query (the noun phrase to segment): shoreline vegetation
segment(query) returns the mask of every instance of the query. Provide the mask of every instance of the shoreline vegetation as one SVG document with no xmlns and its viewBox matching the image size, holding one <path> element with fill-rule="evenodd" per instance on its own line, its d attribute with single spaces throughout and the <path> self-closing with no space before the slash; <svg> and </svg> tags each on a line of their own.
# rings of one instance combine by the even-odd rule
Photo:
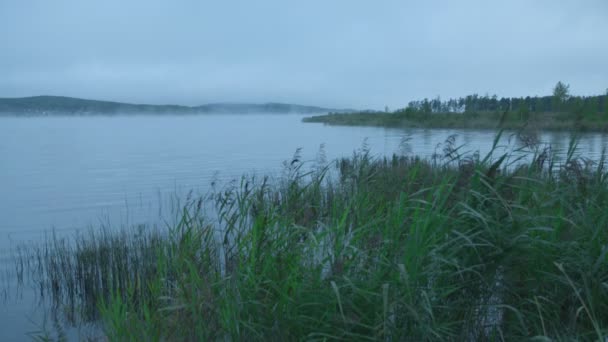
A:
<svg viewBox="0 0 608 342">
<path fill-rule="evenodd" d="M 348 158 L 328 163 L 320 152 L 319 162 L 303 163 L 298 155 L 285 164 L 284 175 L 278 179 L 245 177 L 203 198 L 192 198 L 176 215 L 181 219 L 167 230 L 144 226 L 122 231 L 104 229 L 70 239 L 49 238 L 42 246 L 21 249 L 15 260 L 20 278 L 33 280 L 42 297 L 51 299 L 57 311 L 68 317 L 66 325 L 100 320 L 104 334 L 111 340 L 395 340 L 603 340 L 608 333 L 608 210 L 608 178 L 603 159 L 595 163 L 577 156 L 574 141 L 564 159 L 558 161 L 547 148 L 532 145 L 520 148 L 530 158 L 524 161 L 513 154 L 459 155 L 460 147 L 447 140 L 441 156 L 425 159 L 395 154 L 392 158 L 375 158 L 364 148 Z M 212 220 L 207 210 L 215 212 Z"/>
<path fill-rule="evenodd" d="M 410 102 L 407 107 L 390 112 L 387 107 L 385 111 L 365 111 L 345 113 L 332 113 L 304 118 L 302 122 L 321 123 L 332 125 L 392 127 L 397 128 L 443 128 L 533 130 L 567 130 L 608 132 L 608 89 L 605 95 L 595 96 L 570 96 L 568 85 L 558 82 L 551 96 L 516 98 L 499 98 L 495 95 L 489 96 L 470 95 L 462 98 L 443 101 L 439 98 Z"/>
<path fill-rule="evenodd" d="M 92 100 L 58 96 L 33 96 L 35 97 L 11 98 L 0 98 L 0 116 L 49 116 L 72 115 L 78 116 L 97 115 L 144 114 L 200 114 L 217 113 L 221 114 L 240 113 L 275 113 L 279 114 L 292 113 L 311 114 L 333 112 L 344 112 L 350 110 L 334 109 L 303 105 L 279 103 L 250 104 L 246 103 L 217 103 L 194 106 L 135 104 L 107 101 Z"/>
</svg>

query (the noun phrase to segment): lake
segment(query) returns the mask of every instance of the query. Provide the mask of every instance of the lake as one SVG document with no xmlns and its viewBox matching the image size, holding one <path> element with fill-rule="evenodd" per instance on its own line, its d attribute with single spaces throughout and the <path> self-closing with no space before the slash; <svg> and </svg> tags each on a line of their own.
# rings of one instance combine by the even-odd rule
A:
<svg viewBox="0 0 608 342">
<path fill-rule="evenodd" d="M 214 181 L 225 183 L 244 174 L 280 174 L 283 162 L 290 160 L 299 148 L 303 160 L 315 161 L 321 149 L 329 160 L 350 154 L 366 145 L 374 156 L 389 155 L 393 153 L 406 153 L 428 157 L 441 150 L 440 144 L 455 133 L 455 145 L 465 145 L 463 151 L 479 151 L 482 155 L 490 151 L 496 132 L 489 130 L 390 129 L 370 127 L 339 127 L 301 122 L 302 115 L 253 114 L 235 115 L 73 117 L 0 117 L 0 262 L 0 294 L 4 294 L 0 312 L 0 340 L 21 340 L 27 332 L 41 330 L 45 315 L 35 303 L 33 291 L 26 288 L 17 293 L 1 289 L 14 281 L 12 252 L 16 245 L 39 241 L 52 231 L 65 235 L 100 225 L 123 226 L 141 223 L 159 223 L 170 214 L 170 208 L 192 190 L 194 194 L 206 194 Z M 579 154 L 597 160 L 608 143 L 608 134 L 588 133 L 579 137 Z M 572 136 L 566 132 L 545 133 L 536 136 L 542 143 L 551 144 L 555 152 L 563 154 Z M 506 133 L 500 144 L 516 148 L 520 142 Z"/>
</svg>

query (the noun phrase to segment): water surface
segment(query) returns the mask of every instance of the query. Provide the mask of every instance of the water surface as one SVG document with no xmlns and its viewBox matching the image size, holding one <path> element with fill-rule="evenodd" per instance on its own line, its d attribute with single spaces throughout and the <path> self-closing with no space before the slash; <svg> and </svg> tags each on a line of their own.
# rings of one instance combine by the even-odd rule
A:
<svg viewBox="0 0 608 342">
<path fill-rule="evenodd" d="M 441 143 L 455 134 L 455 145 L 465 145 L 462 151 L 479 151 L 482 155 L 490 151 L 496 132 L 489 130 L 468 130 L 388 129 L 372 127 L 341 127 L 301 122 L 302 116 L 290 114 L 280 115 L 249 114 L 242 115 L 154 116 L 0 118 L 0 241 L 0 285 L 11 282 L 11 248 L 20 243 L 40 241 L 52 229 L 64 235 L 104 223 L 117 226 L 141 223 L 160 222 L 177 198 L 182 198 L 191 190 L 198 194 L 205 194 L 213 181 L 225 182 L 246 173 L 278 174 L 285 162 L 300 148 L 303 160 L 316 160 L 321 145 L 328 160 L 351 154 L 365 144 L 374 155 L 389 155 L 393 153 L 409 153 L 428 157 L 441 150 Z M 42 315 L 34 303 L 30 292 L 24 291 L 20 298 L 10 295 L 0 311 L 0 340 L 14 340 L 29 331 L 39 330 Z M 597 159 L 608 143 L 608 135 L 593 133 L 580 136 L 579 151 L 583 156 Z M 536 139 L 552 145 L 554 150 L 563 154 L 571 138 L 568 132 L 537 134 Z M 500 145 L 518 146 L 519 142 L 507 132 Z"/>
</svg>

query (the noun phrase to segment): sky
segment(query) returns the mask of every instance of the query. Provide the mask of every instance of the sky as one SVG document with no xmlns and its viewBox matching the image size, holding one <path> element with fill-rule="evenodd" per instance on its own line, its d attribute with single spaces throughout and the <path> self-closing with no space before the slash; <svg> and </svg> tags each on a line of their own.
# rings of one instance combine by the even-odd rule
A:
<svg viewBox="0 0 608 342">
<path fill-rule="evenodd" d="M 39 95 L 58 95 L 138 103 L 195 105 L 216 102 L 283 102 L 343 108 L 376 109 L 405 107 L 409 101 L 440 96 L 444 99 L 476 93 L 503 96 L 548 95 L 558 80 L 570 84 L 571 93 L 579 95 L 603 94 L 608 88 L 608 0 L 512 0 L 408 1 L 308 0 L 304 1 L 264 0 L 250 1 L 128 0 L 0 0 L 0 97 L 17 97 Z"/>
</svg>

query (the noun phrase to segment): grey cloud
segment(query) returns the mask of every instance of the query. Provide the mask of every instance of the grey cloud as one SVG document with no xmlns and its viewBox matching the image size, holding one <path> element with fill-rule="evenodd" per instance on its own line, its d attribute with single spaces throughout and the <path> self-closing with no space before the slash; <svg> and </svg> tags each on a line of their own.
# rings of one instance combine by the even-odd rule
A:
<svg viewBox="0 0 608 342">
<path fill-rule="evenodd" d="M 330 1 L 312 0 L 304 2 L 270 1 L 127 1 L 109 0 L 101 2 L 56 0 L 0 1 L 0 97 L 51 94 L 135 102 L 193 104 L 223 101 L 277 101 L 345 107 L 375 108 L 404 106 L 409 100 L 439 95 L 447 97 L 486 92 L 507 96 L 549 93 L 553 84 L 559 80 L 570 83 L 572 91 L 579 94 L 600 93 L 608 86 L 608 44 L 608 1 L 480 1 L 428 1 L 421 4 L 402 1 Z"/>
</svg>

